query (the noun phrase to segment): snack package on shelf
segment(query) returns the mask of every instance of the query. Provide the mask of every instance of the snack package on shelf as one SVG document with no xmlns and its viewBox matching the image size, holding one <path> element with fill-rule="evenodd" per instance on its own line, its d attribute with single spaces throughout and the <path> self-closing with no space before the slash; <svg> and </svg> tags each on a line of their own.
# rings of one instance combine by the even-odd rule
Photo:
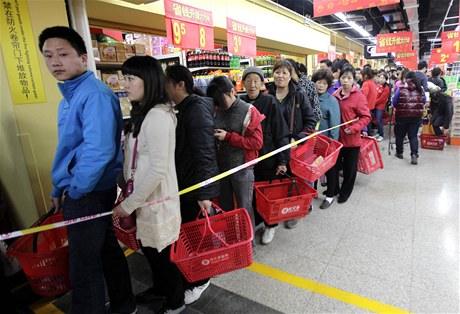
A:
<svg viewBox="0 0 460 314">
<path fill-rule="evenodd" d="M 112 62 L 117 61 L 117 56 L 116 49 L 114 46 L 110 46 L 106 43 L 99 43 L 99 49 L 101 61 Z"/>
</svg>

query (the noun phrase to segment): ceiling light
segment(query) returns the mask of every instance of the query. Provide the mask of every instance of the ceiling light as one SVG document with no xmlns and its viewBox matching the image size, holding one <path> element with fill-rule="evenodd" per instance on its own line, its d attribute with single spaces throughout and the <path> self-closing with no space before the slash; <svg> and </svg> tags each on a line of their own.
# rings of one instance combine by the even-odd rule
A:
<svg viewBox="0 0 460 314">
<path fill-rule="evenodd" d="M 365 37 L 373 37 L 372 35 L 356 23 L 352 21 L 349 21 L 345 15 L 343 13 L 339 12 L 337 13 L 334 14 L 334 15 L 341 20 L 346 23 L 361 35 Z"/>
<path fill-rule="evenodd" d="M 427 38 L 427 41 L 434 42 L 439 42 L 443 40 L 440 38 Z"/>
</svg>

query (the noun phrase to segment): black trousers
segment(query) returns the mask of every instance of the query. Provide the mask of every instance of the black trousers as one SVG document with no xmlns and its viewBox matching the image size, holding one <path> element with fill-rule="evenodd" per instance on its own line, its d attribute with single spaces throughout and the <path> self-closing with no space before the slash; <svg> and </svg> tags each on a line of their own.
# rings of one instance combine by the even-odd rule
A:
<svg viewBox="0 0 460 314">
<path fill-rule="evenodd" d="M 339 186 L 339 175 L 337 170 L 335 176 L 337 184 L 336 185 L 336 193 L 338 191 L 339 197 L 343 199 L 348 199 L 351 194 L 353 190 L 355 181 L 356 179 L 358 162 L 360 147 L 343 147 L 340 151 L 338 159 L 335 167 L 337 167 L 337 163 L 341 163 L 343 172 L 343 180 L 339 190 L 338 188 Z"/>
<path fill-rule="evenodd" d="M 156 248 L 142 246 L 141 249 L 151 268 L 155 292 L 157 295 L 166 296 L 166 303 L 169 308 L 174 309 L 181 307 L 184 303 L 184 292 L 182 284 L 182 276 L 175 264 L 170 261 L 170 256 L 171 244 L 160 252 Z"/>
<path fill-rule="evenodd" d="M 331 169 L 326 172 L 327 186 L 327 188 L 325 192 L 325 196 L 328 197 L 332 197 L 338 194 L 339 192 L 339 175 L 338 166 L 334 165 Z"/>
<path fill-rule="evenodd" d="M 196 220 L 201 210 L 196 200 L 181 200 L 180 203 L 182 220 L 182 224 Z M 205 279 L 192 283 L 188 282 L 184 276 L 182 276 L 182 284 L 184 290 L 190 289 L 206 284 L 210 279 Z"/>
</svg>

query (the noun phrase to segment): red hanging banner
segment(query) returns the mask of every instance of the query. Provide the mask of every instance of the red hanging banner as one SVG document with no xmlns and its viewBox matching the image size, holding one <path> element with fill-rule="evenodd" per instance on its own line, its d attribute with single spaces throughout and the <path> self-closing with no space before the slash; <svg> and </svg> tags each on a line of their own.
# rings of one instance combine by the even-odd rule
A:
<svg viewBox="0 0 460 314">
<path fill-rule="evenodd" d="M 417 55 L 415 50 L 410 50 L 412 51 L 402 52 L 396 52 L 395 56 L 395 60 L 400 61 L 409 60 L 407 59 L 413 60 L 414 58 L 417 59 Z"/>
<path fill-rule="evenodd" d="M 168 41 L 177 47 L 194 49 L 199 48 L 203 50 L 214 50 L 214 38 L 213 27 L 212 12 L 193 7 L 177 2 L 169 0 L 164 0 L 166 29 Z"/>
<path fill-rule="evenodd" d="M 250 56 L 252 57 L 257 55 L 256 34 L 256 27 L 246 24 L 240 22 L 227 17 L 227 40 L 228 52 L 238 55 L 243 56 Z"/>
<path fill-rule="evenodd" d="M 431 64 L 438 64 L 451 63 L 455 61 L 458 61 L 458 53 L 450 53 L 446 52 L 441 48 L 436 48 L 438 49 L 434 49 L 431 53 L 431 56 L 429 62 Z"/>
<path fill-rule="evenodd" d="M 460 53 L 460 43 L 459 32 L 457 31 L 446 31 L 448 32 L 443 32 L 441 33 L 442 45 L 442 51 L 446 53 Z"/>
<path fill-rule="evenodd" d="M 413 32 L 399 32 L 395 33 L 381 34 L 377 35 L 376 51 L 377 53 L 394 52 L 401 52 L 412 51 L 412 44 Z"/>
<path fill-rule="evenodd" d="M 392 4 L 400 3 L 400 0 L 376 0 L 372 1 L 366 0 L 313 0 L 314 12 L 313 11 L 314 17 L 324 16 L 327 15 L 331 15 L 338 12 L 345 12 L 364 9 L 372 7 L 380 6 L 384 6 Z"/>
</svg>

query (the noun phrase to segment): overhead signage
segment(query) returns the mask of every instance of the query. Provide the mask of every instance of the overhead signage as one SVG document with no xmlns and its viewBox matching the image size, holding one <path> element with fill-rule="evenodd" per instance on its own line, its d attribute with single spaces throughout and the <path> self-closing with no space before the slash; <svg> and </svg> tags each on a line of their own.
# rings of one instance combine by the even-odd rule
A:
<svg viewBox="0 0 460 314">
<path fill-rule="evenodd" d="M 458 53 L 452 53 L 444 52 L 442 48 L 438 48 L 433 50 L 432 49 L 431 56 L 429 62 L 431 64 L 438 64 L 451 63 L 455 61 L 458 61 Z"/>
<path fill-rule="evenodd" d="M 227 40 L 228 52 L 238 55 L 243 56 L 257 56 L 256 31 L 256 27 L 231 19 L 227 17 Z"/>
<path fill-rule="evenodd" d="M 364 58 L 367 59 L 378 59 L 389 58 L 389 53 L 377 53 L 376 50 L 376 45 L 366 45 L 364 51 Z"/>
<path fill-rule="evenodd" d="M 395 33 L 381 34 L 377 35 L 376 50 L 378 53 L 389 52 L 404 52 L 412 50 L 412 44 L 413 32 L 399 32 Z"/>
<path fill-rule="evenodd" d="M 212 12 L 190 6 L 177 2 L 169 0 L 164 0 L 166 29 L 168 41 L 177 47 L 193 49 L 212 50 L 214 49 L 214 34 Z"/>
<path fill-rule="evenodd" d="M 0 41 L 10 89 L 12 98 L 14 104 L 28 104 L 45 102 L 46 98 L 40 69 L 38 61 L 38 53 L 36 47 L 27 5 L 27 1 L 17 0 L 4 0 L 2 3 L 2 11 L 0 19 Z"/>
<path fill-rule="evenodd" d="M 372 1 L 364 0 L 313 0 L 313 4 L 314 10 L 313 14 L 315 18 L 321 16 L 331 15 L 338 12 L 345 12 L 357 10 L 366 9 L 372 7 L 380 6 L 384 6 L 392 4 L 399 4 L 401 0 L 376 0 Z"/>
<path fill-rule="evenodd" d="M 417 54 L 415 50 L 410 50 L 412 51 L 402 52 L 396 52 L 395 55 L 395 60 L 399 61 L 410 60 L 417 59 Z"/>
<path fill-rule="evenodd" d="M 459 53 L 460 51 L 460 43 L 459 32 L 457 31 L 446 31 L 448 32 L 443 32 L 441 33 L 442 45 L 442 51 L 445 53 Z"/>
</svg>

